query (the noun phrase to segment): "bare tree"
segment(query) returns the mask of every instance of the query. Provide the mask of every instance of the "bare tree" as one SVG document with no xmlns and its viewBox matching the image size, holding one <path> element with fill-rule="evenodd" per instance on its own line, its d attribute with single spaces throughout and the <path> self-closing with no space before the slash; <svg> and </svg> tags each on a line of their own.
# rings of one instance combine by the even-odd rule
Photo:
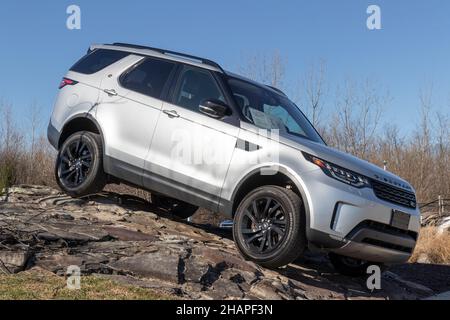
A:
<svg viewBox="0 0 450 320">
<path fill-rule="evenodd" d="M 41 108 L 38 106 L 36 102 L 35 102 L 30 105 L 28 113 L 28 117 L 30 137 L 30 145 L 32 154 L 34 154 L 35 153 L 36 145 L 39 139 L 39 134 L 41 127 L 41 116 L 40 116 L 42 112 Z"/>
<path fill-rule="evenodd" d="M 276 88 L 283 88 L 285 80 L 285 73 L 286 59 L 280 55 L 279 51 L 275 51 L 271 56 L 263 55 L 254 55 L 244 60 L 248 60 L 245 64 L 238 67 L 238 71 L 242 74 L 253 80 L 269 85 Z"/>
<path fill-rule="evenodd" d="M 336 112 L 332 119 L 332 123 L 327 135 L 331 144 L 345 151 L 356 155 L 362 158 L 367 158 L 371 146 L 373 145 L 379 125 L 383 109 L 392 100 L 388 92 L 380 93 L 377 92 L 377 86 L 368 79 L 360 84 L 350 80 L 346 80 L 342 88 L 338 86 L 335 103 L 336 107 Z"/>
<path fill-rule="evenodd" d="M 3 187 L 8 186 L 16 182 L 19 171 L 18 169 L 20 161 L 21 151 L 23 144 L 23 138 L 22 136 L 15 126 L 13 118 L 12 107 L 9 105 L 2 102 L 1 115 L 1 121 L 0 125 L 1 129 L 0 154 L 0 192 Z"/>
<path fill-rule="evenodd" d="M 31 177 L 37 177 L 41 175 L 34 169 L 36 165 L 42 158 L 42 153 L 43 145 L 41 127 L 41 110 L 35 101 L 29 107 L 27 119 L 28 121 L 27 125 L 29 134 L 29 137 L 27 137 L 27 141 L 29 146 L 29 152 L 26 152 L 24 156 L 24 164 L 26 168 L 27 174 L 26 176 L 28 180 L 27 183 L 31 182 Z"/>
<path fill-rule="evenodd" d="M 13 136 L 13 127 L 12 110 L 11 106 L 2 101 L 1 104 L 1 120 L 2 120 L 0 124 L 1 130 L 1 134 L 2 142 L 1 146 L 3 150 L 10 150 L 12 142 Z"/>
<path fill-rule="evenodd" d="M 445 195 L 450 195 L 450 129 L 449 125 L 450 121 L 450 116 L 446 115 L 441 112 L 436 112 L 437 132 L 437 147 L 438 151 L 437 158 L 438 175 L 440 176 L 440 180 L 442 184 L 440 192 Z"/>
<path fill-rule="evenodd" d="M 450 116 L 445 114 L 442 112 L 436 112 L 437 134 L 437 139 L 439 154 L 443 155 L 448 153 L 450 148 L 450 126 L 449 128 L 450 120 Z"/>
<path fill-rule="evenodd" d="M 419 96 L 420 104 L 420 112 L 421 116 L 420 123 L 420 132 L 415 132 L 418 139 L 423 152 L 429 151 L 431 144 L 431 137 L 430 118 L 430 114 L 433 107 L 433 85 L 431 84 L 428 88 L 422 89 Z"/>
<path fill-rule="evenodd" d="M 318 128 L 321 121 L 322 112 L 324 108 L 324 97 L 327 90 L 325 78 L 326 72 L 326 64 L 324 60 L 320 60 L 317 64 L 313 63 L 309 66 L 305 74 L 301 78 L 298 90 L 294 95 L 294 99 L 301 108 L 303 110 L 307 113 L 308 117 L 314 126 Z"/>
</svg>

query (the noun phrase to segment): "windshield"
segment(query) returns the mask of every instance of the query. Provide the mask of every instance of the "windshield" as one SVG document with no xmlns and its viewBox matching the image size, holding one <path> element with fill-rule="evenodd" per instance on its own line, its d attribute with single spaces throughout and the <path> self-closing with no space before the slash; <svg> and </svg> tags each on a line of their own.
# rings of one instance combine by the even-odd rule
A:
<svg viewBox="0 0 450 320">
<path fill-rule="evenodd" d="M 323 140 L 308 120 L 296 105 L 286 97 L 263 87 L 235 78 L 230 78 L 228 81 L 234 97 L 244 116 L 249 122 L 260 128 L 270 130 L 275 129 L 279 129 L 280 135 L 287 134 L 298 136 L 323 144 Z"/>
</svg>

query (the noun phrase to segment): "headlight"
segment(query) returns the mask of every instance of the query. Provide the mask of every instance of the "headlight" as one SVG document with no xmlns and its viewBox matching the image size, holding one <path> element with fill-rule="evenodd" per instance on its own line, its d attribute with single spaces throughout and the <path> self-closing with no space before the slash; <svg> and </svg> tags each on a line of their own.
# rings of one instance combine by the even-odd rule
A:
<svg viewBox="0 0 450 320">
<path fill-rule="evenodd" d="M 304 152 L 302 152 L 305 158 L 306 159 L 321 168 L 324 173 L 330 177 L 357 188 L 361 188 L 372 187 L 368 178 L 364 176 L 347 169 L 341 167 L 321 159 Z"/>
</svg>

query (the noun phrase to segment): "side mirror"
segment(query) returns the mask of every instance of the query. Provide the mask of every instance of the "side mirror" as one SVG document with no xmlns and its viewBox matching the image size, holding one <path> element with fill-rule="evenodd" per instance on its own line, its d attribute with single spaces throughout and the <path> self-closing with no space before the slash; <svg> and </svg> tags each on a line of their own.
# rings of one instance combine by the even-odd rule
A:
<svg viewBox="0 0 450 320">
<path fill-rule="evenodd" d="M 217 119 L 223 118 L 224 116 L 231 115 L 231 110 L 229 106 L 225 103 L 219 100 L 215 99 L 207 99 L 202 102 L 199 106 L 199 111 L 204 114 L 210 117 Z"/>
</svg>

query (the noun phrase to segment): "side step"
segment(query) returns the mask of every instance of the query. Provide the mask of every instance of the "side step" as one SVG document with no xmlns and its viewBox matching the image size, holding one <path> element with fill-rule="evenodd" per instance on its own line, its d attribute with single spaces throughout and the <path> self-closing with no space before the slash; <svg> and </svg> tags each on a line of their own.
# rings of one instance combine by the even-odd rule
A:
<svg viewBox="0 0 450 320">
<path fill-rule="evenodd" d="M 224 229 L 232 230 L 231 229 L 233 228 L 233 224 L 234 224 L 232 220 L 225 220 L 220 223 L 219 228 Z"/>
</svg>

